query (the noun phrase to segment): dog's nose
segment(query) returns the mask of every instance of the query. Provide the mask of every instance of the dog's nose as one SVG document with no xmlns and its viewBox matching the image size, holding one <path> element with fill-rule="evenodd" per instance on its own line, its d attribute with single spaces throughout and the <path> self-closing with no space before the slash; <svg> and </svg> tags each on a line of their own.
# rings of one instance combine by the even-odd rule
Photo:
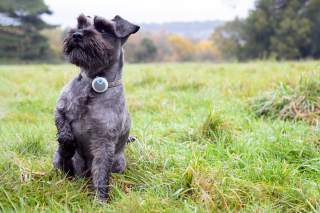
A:
<svg viewBox="0 0 320 213">
<path fill-rule="evenodd" d="M 83 34 L 81 32 L 77 32 L 72 35 L 74 41 L 81 41 L 83 38 Z"/>
</svg>

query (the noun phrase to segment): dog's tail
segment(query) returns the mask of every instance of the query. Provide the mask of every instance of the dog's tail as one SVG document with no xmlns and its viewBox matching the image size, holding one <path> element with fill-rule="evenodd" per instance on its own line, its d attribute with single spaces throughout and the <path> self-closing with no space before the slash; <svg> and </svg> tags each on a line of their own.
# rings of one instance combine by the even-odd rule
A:
<svg viewBox="0 0 320 213">
<path fill-rule="evenodd" d="M 137 135 L 131 135 L 133 136 L 129 136 L 129 138 L 127 140 L 127 144 L 131 144 L 129 143 L 136 141 L 138 139 Z"/>
</svg>

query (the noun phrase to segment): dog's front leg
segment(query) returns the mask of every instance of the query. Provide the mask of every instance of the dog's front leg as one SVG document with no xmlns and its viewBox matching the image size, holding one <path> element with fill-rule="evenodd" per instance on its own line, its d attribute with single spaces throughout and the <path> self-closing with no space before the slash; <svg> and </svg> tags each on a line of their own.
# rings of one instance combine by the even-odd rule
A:
<svg viewBox="0 0 320 213">
<path fill-rule="evenodd" d="M 58 132 L 58 139 L 57 139 L 59 143 L 58 151 L 61 157 L 65 159 L 65 160 L 69 160 L 74 156 L 76 148 L 75 138 L 72 132 L 71 128 L 70 123 L 63 112 L 56 108 L 54 111 L 55 115 L 55 124 L 57 128 Z"/>
<path fill-rule="evenodd" d="M 109 189 L 108 187 L 111 170 L 113 163 L 114 159 L 115 147 L 115 140 L 108 141 L 102 140 L 98 142 L 95 144 L 100 146 L 95 146 L 97 147 L 93 149 L 93 153 L 94 159 L 93 157 L 92 167 L 93 185 L 96 195 L 97 196 L 98 196 L 101 201 L 105 201 L 106 200 Z"/>
</svg>

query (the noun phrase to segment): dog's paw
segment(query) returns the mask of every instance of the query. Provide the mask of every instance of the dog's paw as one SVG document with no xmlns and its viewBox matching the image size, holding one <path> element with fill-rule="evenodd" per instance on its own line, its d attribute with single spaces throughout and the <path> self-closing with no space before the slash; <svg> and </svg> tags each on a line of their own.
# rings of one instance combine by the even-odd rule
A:
<svg viewBox="0 0 320 213">
<path fill-rule="evenodd" d="M 129 143 L 136 141 L 138 139 L 137 135 L 133 135 L 129 137 L 127 141 L 127 144 L 131 144 Z"/>
<path fill-rule="evenodd" d="M 59 153 L 65 160 L 69 160 L 74 156 L 76 149 L 77 146 L 75 142 L 66 142 L 64 143 L 60 143 L 59 148 Z"/>
</svg>

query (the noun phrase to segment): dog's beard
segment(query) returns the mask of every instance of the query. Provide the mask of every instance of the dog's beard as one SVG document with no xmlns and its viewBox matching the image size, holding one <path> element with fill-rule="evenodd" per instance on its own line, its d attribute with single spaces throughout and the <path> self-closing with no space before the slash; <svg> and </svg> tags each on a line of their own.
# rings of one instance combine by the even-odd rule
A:
<svg viewBox="0 0 320 213">
<path fill-rule="evenodd" d="M 64 41 L 63 46 L 63 52 L 67 60 L 71 63 L 79 67 L 93 71 L 99 71 L 99 68 L 102 68 L 108 64 L 112 59 L 114 55 L 114 48 L 110 45 L 105 42 L 102 38 L 93 37 L 85 38 L 82 42 L 78 43 L 74 43 L 70 32 Z"/>
</svg>

